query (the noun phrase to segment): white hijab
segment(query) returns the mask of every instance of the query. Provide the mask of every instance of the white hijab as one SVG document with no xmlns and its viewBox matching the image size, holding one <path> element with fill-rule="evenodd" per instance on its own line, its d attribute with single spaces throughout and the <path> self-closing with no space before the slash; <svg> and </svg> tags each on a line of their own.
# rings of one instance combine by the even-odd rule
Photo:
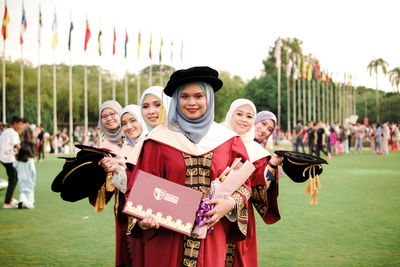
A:
<svg viewBox="0 0 400 267">
<path fill-rule="evenodd" d="M 140 126 L 141 133 L 140 134 L 137 138 L 133 139 L 131 139 L 124 133 L 126 141 L 133 147 L 137 144 L 137 142 L 144 138 L 148 132 L 144 122 L 142 118 L 139 106 L 132 104 L 123 108 L 120 115 L 121 127 L 122 129 L 122 118 L 124 114 L 128 113 L 134 117 L 138 122 Z"/>
<path fill-rule="evenodd" d="M 164 93 L 163 94 L 163 90 L 164 88 L 160 86 L 153 86 L 151 87 L 150 87 L 143 92 L 140 101 L 140 111 L 141 111 L 144 98 L 146 95 L 151 94 L 159 98 L 162 102 L 165 109 L 166 114 L 166 118 L 167 117 L 170 104 L 171 100 L 171 98 Z M 155 127 L 153 127 L 146 123 L 143 117 L 142 118 L 144 123 L 148 131 L 150 131 Z"/>
<path fill-rule="evenodd" d="M 249 156 L 251 162 L 253 162 L 269 155 L 269 153 L 258 144 L 254 140 L 255 134 L 254 123 L 252 123 L 250 129 L 245 133 L 240 136 L 245 146 Z M 221 124 L 233 131 L 232 122 L 232 118 L 236 110 L 240 107 L 245 105 L 249 105 L 252 109 L 254 113 L 254 119 L 257 113 L 256 108 L 253 102 L 247 99 L 238 99 L 232 102 L 225 119 Z"/>
</svg>

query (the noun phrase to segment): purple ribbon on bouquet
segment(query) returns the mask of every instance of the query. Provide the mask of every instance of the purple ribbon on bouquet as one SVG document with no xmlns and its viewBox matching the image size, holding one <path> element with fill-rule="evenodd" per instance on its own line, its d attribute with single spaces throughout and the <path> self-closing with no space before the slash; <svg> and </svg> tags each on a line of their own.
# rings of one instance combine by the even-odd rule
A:
<svg viewBox="0 0 400 267">
<path fill-rule="evenodd" d="M 195 220 L 198 226 L 201 227 L 206 226 L 206 224 L 204 222 L 210 219 L 212 217 L 208 216 L 204 216 L 205 213 L 213 209 L 215 205 L 211 204 L 206 204 L 205 202 L 209 201 L 210 199 L 208 196 L 201 201 L 200 206 L 196 214 L 196 220 Z M 214 229 L 214 227 L 212 227 L 208 229 L 207 233 L 211 233 Z"/>
</svg>

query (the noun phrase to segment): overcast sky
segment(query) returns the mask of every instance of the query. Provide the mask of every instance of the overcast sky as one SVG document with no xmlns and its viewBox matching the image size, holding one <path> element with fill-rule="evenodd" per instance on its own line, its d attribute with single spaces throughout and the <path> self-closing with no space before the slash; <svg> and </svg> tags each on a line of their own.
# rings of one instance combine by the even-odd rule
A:
<svg viewBox="0 0 400 267">
<path fill-rule="evenodd" d="M 153 37 L 153 64 L 158 64 L 158 57 L 161 35 L 163 39 L 163 64 L 172 64 L 176 68 L 184 68 L 196 65 L 207 65 L 220 70 L 226 70 L 245 79 L 249 79 L 260 76 L 263 66 L 261 61 L 268 56 L 268 50 L 278 38 L 297 38 L 303 41 L 302 49 L 305 54 L 311 53 L 320 60 L 321 68 L 329 70 L 342 82 L 345 71 L 353 75 L 353 83 L 375 88 L 375 74 L 371 77 L 366 69 L 369 62 L 375 58 L 382 58 L 389 63 L 389 70 L 400 66 L 400 36 L 398 31 L 400 2 L 395 0 L 365 1 L 339 0 L 332 1 L 302 0 L 282 0 L 278 1 L 256 0 L 237 1 L 233 0 L 155 0 L 127 1 L 121 0 L 24 0 L 28 28 L 25 34 L 25 42 L 23 48 L 23 57 L 31 61 L 35 67 L 38 63 L 38 8 L 41 4 L 43 25 L 40 60 L 41 64 L 52 64 L 55 58 L 56 63 L 89 64 L 99 65 L 114 72 L 121 77 L 126 71 L 134 72 L 151 63 L 148 56 L 150 33 Z M 10 57 L 14 60 L 21 58 L 21 48 L 19 44 L 22 0 L 8 0 L 7 4 L 10 16 L 9 36 L 6 42 L 6 57 Z M 52 28 L 55 9 L 57 14 L 59 44 L 54 53 L 51 48 Z M 89 22 L 91 35 L 86 54 L 83 52 L 86 16 Z M 387 78 L 379 75 L 379 88 L 389 92 L 393 89 Z M 71 57 L 68 51 L 68 36 L 71 18 L 74 25 Z M 102 30 L 102 44 L 103 56 L 99 58 L 97 38 L 100 26 Z M 112 57 L 113 31 L 114 24 L 117 33 L 116 56 Z M 125 29 L 129 33 L 128 58 L 124 58 Z M 137 37 L 140 30 L 142 38 L 140 59 L 137 58 Z M 184 43 L 183 52 L 183 63 L 179 59 L 182 39 Z M 0 0 L 2 20 L 4 13 L 4 0 Z M 171 43 L 172 42 L 173 60 L 171 63 Z M 4 41 L 1 37 L 1 49 Z"/>
</svg>

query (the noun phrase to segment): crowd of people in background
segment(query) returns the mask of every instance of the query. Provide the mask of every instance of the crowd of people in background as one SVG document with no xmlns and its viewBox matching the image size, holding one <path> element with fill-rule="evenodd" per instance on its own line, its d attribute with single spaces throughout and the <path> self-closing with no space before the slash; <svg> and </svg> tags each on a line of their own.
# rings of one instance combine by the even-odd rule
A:
<svg viewBox="0 0 400 267">
<path fill-rule="evenodd" d="M 372 153 L 379 155 L 389 155 L 389 151 L 400 150 L 400 135 L 399 124 L 386 122 L 382 124 L 378 123 L 374 123 L 371 125 L 365 125 L 358 122 L 354 124 L 349 122 L 329 124 L 320 121 L 316 123 L 310 121 L 304 126 L 299 119 L 291 134 L 291 141 L 293 145 L 293 151 L 300 152 L 321 156 L 321 151 L 330 160 L 333 155 L 345 154 L 349 154 L 353 147 L 353 151 L 358 154 L 362 152 L 365 147 L 369 147 Z M 282 135 L 280 139 L 290 138 L 287 135 Z M 304 147 L 308 147 L 307 151 Z"/>
</svg>

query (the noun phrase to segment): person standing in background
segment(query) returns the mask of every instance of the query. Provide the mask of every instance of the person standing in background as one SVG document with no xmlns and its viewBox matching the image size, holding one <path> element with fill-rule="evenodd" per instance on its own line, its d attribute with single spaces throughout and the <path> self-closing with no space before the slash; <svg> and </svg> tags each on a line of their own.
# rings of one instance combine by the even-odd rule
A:
<svg viewBox="0 0 400 267">
<path fill-rule="evenodd" d="M 4 203 L 2 208 L 13 208 L 17 206 L 18 202 L 17 200 L 13 199 L 13 195 L 16 185 L 18 181 L 17 173 L 13 165 L 14 160 L 15 162 L 15 154 L 19 152 L 20 146 L 20 141 L 19 136 L 22 132 L 23 122 L 21 118 L 16 116 L 12 116 L 11 127 L 3 131 L 0 137 L 0 160 L 6 170 L 8 177 L 8 185 L 7 189 Z"/>
<path fill-rule="evenodd" d="M 45 136 L 44 125 L 42 124 L 40 124 L 40 131 L 38 135 L 38 145 L 39 143 L 38 150 L 38 161 L 43 161 L 45 157 L 44 148 L 45 140 Z"/>
<path fill-rule="evenodd" d="M 36 172 L 35 165 L 33 157 L 33 154 L 31 150 L 31 146 L 25 144 L 21 146 L 21 147 L 16 157 L 17 160 L 13 162 L 13 166 L 17 171 L 19 182 L 18 181 L 19 189 L 19 200 L 18 207 L 19 209 L 23 208 L 27 208 L 32 209 L 36 206 L 33 204 L 35 203 L 34 198 L 34 189 L 36 182 Z"/>
<path fill-rule="evenodd" d="M 295 129 L 295 151 L 298 152 L 299 152 L 299 145 L 301 145 L 303 153 L 305 153 L 305 151 L 304 146 L 302 132 L 303 134 L 303 127 L 300 120 L 298 120 Z"/>
</svg>

